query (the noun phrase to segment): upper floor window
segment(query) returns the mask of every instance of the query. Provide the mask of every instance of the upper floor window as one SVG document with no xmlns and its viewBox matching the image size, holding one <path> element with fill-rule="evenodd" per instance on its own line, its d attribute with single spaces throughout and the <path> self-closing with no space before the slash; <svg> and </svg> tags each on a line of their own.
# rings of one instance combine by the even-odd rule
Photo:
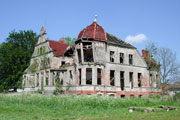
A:
<svg viewBox="0 0 180 120">
<path fill-rule="evenodd" d="M 129 54 L 129 64 L 131 64 L 132 66 L 133 62 L 133 55 L 131 54 Z"/>
<path fill-rule="evenodd" d="M 115 55 L 114 51 L 110 51 L 110 62 L 114 62 L 114 53 Z"/>
<path fill-rule="evenodd" d="M 120 63 L 123 64 L 124 62 L 124 53 L 120 53 Z"/>
<path fill-rule="evenodd" d="M 92 43 L 88 42 L 84 42 L 86 43 L 83 43 L 83 48 L 84 58 L 84 62 L 93 62 L 94 61 L 93 56 L 93 54 Z"/>
<path fill-rule="evenodd" d="M 81 49 L 77 49 L 78 60 L 80 64 L 81 63 L 82 63 L 81 53 Z"/>
</svg>

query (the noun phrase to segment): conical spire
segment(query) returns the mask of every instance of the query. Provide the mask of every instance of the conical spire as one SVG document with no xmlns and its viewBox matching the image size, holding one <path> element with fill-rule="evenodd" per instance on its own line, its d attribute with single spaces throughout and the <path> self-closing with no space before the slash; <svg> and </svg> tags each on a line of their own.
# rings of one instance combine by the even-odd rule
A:
<svg viewBox="0 0 180 120">
<path fill-rule="evenodd" d="M 38 41 L 38 44 L 43 42 L 47 40 L 46 34 L 46 30 L 44 24 L 41 29 L 40 34 Z"/>
<path fill-rule="evenodd" d="M 43 25 L 40 32 L 40 35 L 46 34 L 46 30 L 44 25 Z"/>
</svg>

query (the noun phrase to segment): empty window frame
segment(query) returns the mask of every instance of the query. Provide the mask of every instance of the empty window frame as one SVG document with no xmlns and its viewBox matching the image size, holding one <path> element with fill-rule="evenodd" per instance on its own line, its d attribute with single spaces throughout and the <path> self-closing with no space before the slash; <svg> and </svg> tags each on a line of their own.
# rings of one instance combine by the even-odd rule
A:
<svg viewBox="0 0 180 120">
<path fill-rule="evenodd" d="M 63 77 L 60 82 L 61 85 L 63 85 Z"/>
<path fill-rule="evenodd" d="M 98 68 L 97 71 L 97 84 L 100 85 L 101 85 L 101 75 L 102 69 Z"/>
<path fill-rule="evenodd" d="M 142 74 L 140 73 L 138 73 L 138 87 L 142 87 Z"/>
<path fill-rule="evenodd" d="M 110 51 L 110 62 L 114 62 L 114 53 L 115 55 L 114 51 Z"/>
<path fill-rule="evenodd" d="M 77 49 L 78 59 L 79 63 L 82 63 L 81 50 L 82 49 Z"/>
<path fill-rule="evenodd" d="M 120 64 L 123 64 L 124 62 L 124 53 L 120 53 Z"/>
<path fill-rule="evenodd" d="M 79 73 L 79 85 L 81 85 L 81 69 L 78 69 Z"/>
<path fill-rule="evenodd" d="M 86 68 L 86 84 L 88 85 L 92 85 L 92 68 Z"/>
<path fill-rule="evenodd" d="M 73 76 L 72 74 L 72 70 L 69 71 L 70 76 L 70 80 L 72 80 Z"/>
<path fill-rule="evenodd" d="M 129 64 L 131 64 L 132 66 L 133 62 L 133 55 L 131 54 L 129 54 Z"/>
<path fill-rule="evenodd" d="M 126 96 L 125 95 L 121 95 L 121 98 L 125 98 Z"/>
<path fill-rule="evenodd" d="M 150 73 L 150 79 L 149 84 L 152 85 L 153 77 L 152 73 L 151 75 Z"/>
<path fill-rule="evenodd" d="M 129 72 L 129 77 L 130 87 L 132 90 L 133 86 L 133 72 Z"/>
<path fill-rule="evenodd" d="M 93 62 L 93 54 L 92 43 L 88 42 L 84 42 L 86 43 L 83 43 L 83 47 L 84 59 L 85 62 Z"/>
<path fill-rule="evenodd" d="M 61 66 L 65 65 L 65 61 L 61 61 Z"/>
<path fill-rule="evenodd" d="M 121 89 L 123 92 L 124 89 L 124 85 L 125 87 L 124 82 L 124 71 L 120 71 L 120 81 Z"/>
<path fill-rule="evenodd" d="M 39 73 L 37 73 L 37 80 L 36 83 L 37 81 L 36 85 L 39 86 Z"/>
<path fill-rule="evenodd" d="M 115 71 L 114 70 L 110 70 L 110 85 L 113 86 L 115 85 L 115 74 L 114 76 Z"/>
</svg>

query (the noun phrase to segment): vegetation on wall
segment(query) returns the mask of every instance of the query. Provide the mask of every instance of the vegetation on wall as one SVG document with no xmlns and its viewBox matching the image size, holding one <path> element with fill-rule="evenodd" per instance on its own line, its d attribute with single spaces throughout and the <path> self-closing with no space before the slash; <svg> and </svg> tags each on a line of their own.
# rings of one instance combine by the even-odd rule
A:
<svg viewBox="0 0 180 120">
<path fill-rule="evenodd" d="M 158 64 L 156 60 L 152 57 L 151 53 L 147 50 L 144 50 L 144 52 L 147 52 L 145 53 L 150 55 L 146 57 L 145 60 L 147 64 L 149 69 L 151 70 L 155 70 L 160 71 L 160 64 Z"/>
<path fill-rule="evenodd" d="M 56 88 L 53 92 L 54 95 L 64 94 L 63 85 L 61 85 L 59 75 L 58 74 L 55 76 Z"/>
<path fill-rule="evenodd" d="M 41 60 L 40 65 L 40 70 L 42 70 L 50 67 L 50 59 L 48 57 L 44 56 L 43 57 Z"/>
<path fill-rule="evenodd" d="M 37 56 L 39 56 L 44 55 L 46 51 L 46 47 L 44 46 L 43 46 L 37 49 Z"/>
<path fill-rule="evenodd" d="M 31 64 L 28 71 L 29 72 L 33 73 L 36 72 L 36 63 L 35 62 Z"/>
<path fill-rule="evenodd" d="M 22 75 L 24 71 L 29 65 L 30 59 L 32 55 L 34 48 L 35 45 L 38 39 L 38 36 L 33 31 L 29 30 L 25 31 L 21 31 L 17 32 L 15 31 L 10 32 L 8 37 L 5 42 L 3 42 L 0 46 L 0 86 L 3 86 L 3 89 L 8 89 L 12 88 L 15 90 L 17 89 L 20 84 L 20 78 Z"/>
</svg>

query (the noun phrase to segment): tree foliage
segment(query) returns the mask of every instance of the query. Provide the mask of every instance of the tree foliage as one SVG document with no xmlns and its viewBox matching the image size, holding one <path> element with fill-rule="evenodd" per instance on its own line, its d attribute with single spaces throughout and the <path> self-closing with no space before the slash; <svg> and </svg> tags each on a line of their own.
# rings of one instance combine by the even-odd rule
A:
<svg viewBox="0 0 180 120">
<path fill-rule="evenodd" d="M 161 77 L 161 82 L 163 83 L 162 87 L 163 89 L 163 93 L 165 90 L 166 85 L 177 81 L 180 81 L 180 64 L 176 57 L 176 55 L 171 49 L 164 47 L 158 47 L 155 43 L 151 42 L 153 43 L 150 43 L 146 46 L 146 50 L 150 51 L 154 57 L 156 61 L 157 61 L 159 65 L 160 63 Z"/>
<path fill-rule="evenodd" d="M 75 45 L 76 38 L 66 37 L 64 39 L 67 44 L 72 46 L 76 46 Z"/>
<path fill-rule="evenodd" d="M 20 79 L 22 76 L 24 70 L 28 67 L 32 53 L 33 53 L 34 47 L 37 41 L 38 37 L 33 31 L 29 30 L 25 31 L 21 31 L 17 32 L 14 31 L 10 32 L 8 37 L 5 42 L 0 45 L 0 72 L 0 85 L 3 86 L 4 89 L 8 89 L 13 88 L 15 91 L 20 84 L 21 84 L 21 80 Z"/>
<path fill-rule="evenodd" d="M 161 66 L 162 82 L 166 84 L 171 83 L 177 81 L 179 81 L 180 79 L 180 65 L 178 61 L 177 62 L 176 54 L 169 49 L 169 48 L 162 47 L 158 49 L 157 58 L 158 61 L 160 62 Z"/>
</svg>

